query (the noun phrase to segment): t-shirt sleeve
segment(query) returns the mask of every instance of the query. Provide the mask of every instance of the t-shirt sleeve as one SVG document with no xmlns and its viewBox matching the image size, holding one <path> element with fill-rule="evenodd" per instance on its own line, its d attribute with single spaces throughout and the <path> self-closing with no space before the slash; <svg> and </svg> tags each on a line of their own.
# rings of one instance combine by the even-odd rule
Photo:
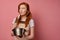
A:
<svg viewBox="0 0 60 40">
<path fill-rule="evenodd" d="M 30 19 L 29 24 L 30 27 L 34 27 L 34 20 L 32 19 Z"/>
<path fill-rule="evenodd" d="M 16 20 L 16 19 L 15 17 L 12 21 L 12 24 L 14 24 Z"/>
</svg>

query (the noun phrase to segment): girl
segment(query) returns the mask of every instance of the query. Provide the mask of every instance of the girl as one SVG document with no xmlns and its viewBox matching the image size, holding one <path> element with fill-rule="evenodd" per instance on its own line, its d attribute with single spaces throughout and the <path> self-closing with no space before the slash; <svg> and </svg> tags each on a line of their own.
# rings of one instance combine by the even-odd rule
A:
<svg viewBox="0 0 60 40">
<path fill-rule="evenodd" d="M 32 15 L 29 8 L 29 4 L 28 4 L 24 2 L 23 2 L 19 4 L 18 7 L 18 11 L 19 15 L 15 18 L 14 18 L 12 23 L 13 25 L 12 29 L 17 28 L 24 28 L 26 31 L 23 36 L 23 37 L 14 36 L 14 34 L 12 30 L 11 33 L 12 37 L 13 36 L 15 40 L 27 40 L 35 38 L 34 37 L 34 21 L 32 17 Z M 19 32 L 19 31 L 18 30 L 18 32 Z"/>
</svg>

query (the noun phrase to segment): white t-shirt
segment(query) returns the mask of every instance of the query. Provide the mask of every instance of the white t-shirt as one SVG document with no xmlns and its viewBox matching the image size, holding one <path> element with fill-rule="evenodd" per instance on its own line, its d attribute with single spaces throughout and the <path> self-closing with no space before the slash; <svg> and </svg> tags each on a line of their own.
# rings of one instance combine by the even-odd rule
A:
<svg viewBox="0 0 60 40">
<path fill-rule="evenodd" d="M 34 20 L 32 19 L 30 19 L 29 24 L 28 23 L 29 27 L 34 27 Z M 12 24 L 14 24 L 16 19 L 15 17 L 12 22 Z M 19 16 L 18 15 L 18 17 L 19 17 Z"/>
</svg>

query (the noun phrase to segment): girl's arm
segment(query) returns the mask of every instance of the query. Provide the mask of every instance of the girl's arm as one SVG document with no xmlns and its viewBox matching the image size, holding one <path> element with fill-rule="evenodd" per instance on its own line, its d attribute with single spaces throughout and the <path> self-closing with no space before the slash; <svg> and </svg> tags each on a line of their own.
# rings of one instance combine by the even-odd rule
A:
<svg viewBox="0 0 60 40">
<path fill-rule="evenodd" d="M 16 18 L 14 18 L 12 22 L 11 34 L 13 37 L 14 35 L 12 29 L 14 29 L 15 28 L 17 23 L 15 23 Z"/>
<path fill-rule="evenodd" d="M 32 18 L 29 23 L 30 27 L 30 35 L 26 37 L 28 38 L 26 39 L 33 39 L 34 37 L 34 28 L 35 24 L 34 26 L 34 20 Z"/>
<path fill-rule="evenodd" d="M 34 37 L 34 27 L 31 27 L 30 30 L 30 35 L 25 38 L 29 39 L 33 39 Z"/>
<path fill-rule="evenodd" d="M 11 32 L 11 36 L 15 36 L 14 35 L 12 30 L 16 27 L 16 23 L 15 22 L 12 26 Z"/>
</svg>

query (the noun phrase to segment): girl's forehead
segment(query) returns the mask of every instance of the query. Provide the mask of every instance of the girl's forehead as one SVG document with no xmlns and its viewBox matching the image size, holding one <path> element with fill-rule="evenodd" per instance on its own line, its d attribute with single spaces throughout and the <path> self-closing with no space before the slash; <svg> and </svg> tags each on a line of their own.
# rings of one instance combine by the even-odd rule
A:
<svg viewBox="0 0 60 40">
<path fill-rule="evenodd" d="M 26 7 L 26 5 L 20 5 L 20 7 Z"/>
</svg>

